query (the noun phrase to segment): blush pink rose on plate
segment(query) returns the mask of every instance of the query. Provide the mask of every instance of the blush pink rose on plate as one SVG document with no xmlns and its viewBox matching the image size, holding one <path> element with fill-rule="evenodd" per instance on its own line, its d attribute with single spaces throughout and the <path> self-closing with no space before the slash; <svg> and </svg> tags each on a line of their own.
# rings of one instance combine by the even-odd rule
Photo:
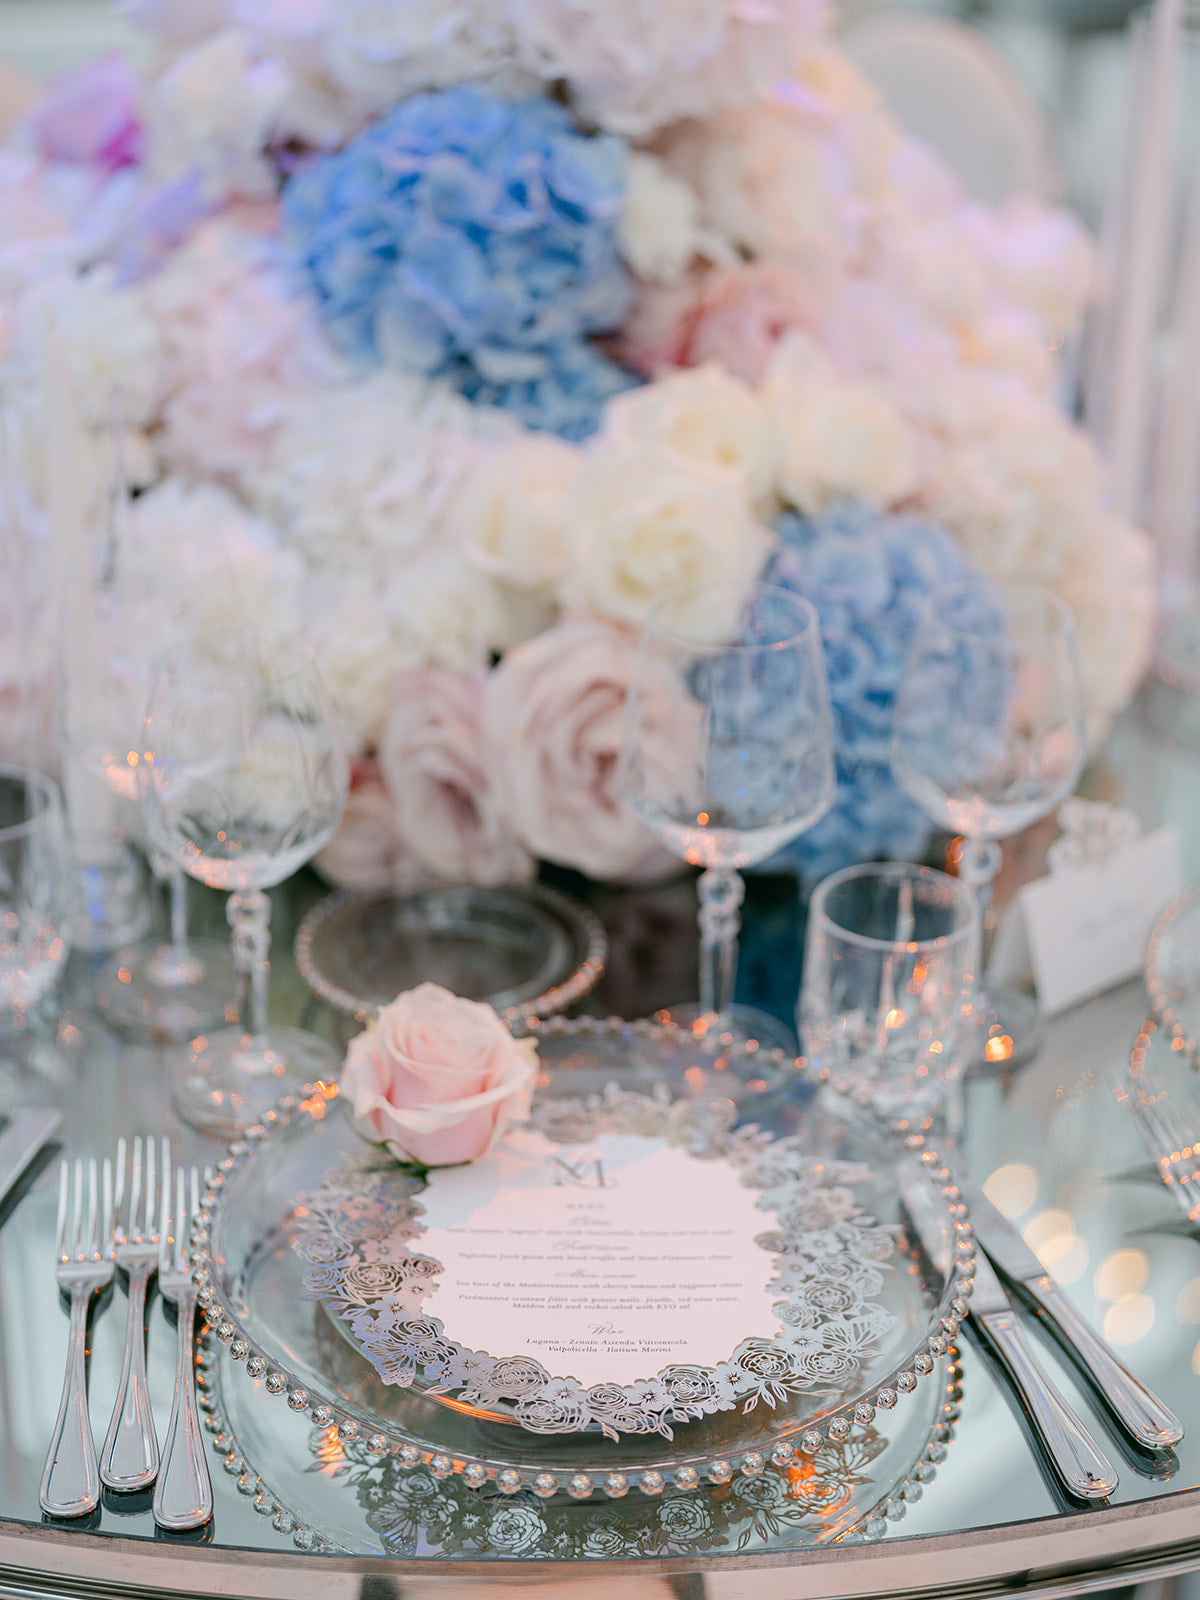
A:
<svg viewBox="0 0 1200 1600">
<path fill-rule="evenodd" d="M 494 1148 L 510 1125 L 527 1120 L 538 1063 L 534 1039 L 515 1040 L 491 1006 L 457 997 L 437 984 L 425 983 L 387 1004 L 367 1030 L 350 1042 L 340 1084 L 364 1137 L 384 1144 L 397 1158 L 432 1167 L 473 1161 Z"/>
</svg>

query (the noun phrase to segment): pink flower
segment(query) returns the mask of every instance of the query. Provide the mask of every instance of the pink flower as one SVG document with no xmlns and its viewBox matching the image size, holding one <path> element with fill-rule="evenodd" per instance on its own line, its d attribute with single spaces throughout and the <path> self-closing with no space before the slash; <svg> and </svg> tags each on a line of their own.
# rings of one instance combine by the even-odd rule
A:
<svg viewBox="0 0 1200 1600">
<path fill-rule="evenodd" d="M 61 77 L 29 115 L 29 127 L 39 151 L 49 160 L 96 166 L 108 173 L 139 162 L 142 150 L 142 133 L 137 114 L 139 83 L 132 69 L 121 56 L 114 54 L 101 57 Z"/>
<path fill-rule="evenodd" d="M 688 351 L 689 364 L 697 365 L 710 358 L 721 362 L 729 371 L 753 383 L 758 383 L 779 340 L 791 328 L 817 329 L 818 311 L 812 290 L 798 272 L 784 265 L 759 262 L 715 272 L 706 280 L 703 299 Z"/>
<path fill-rule="evenodd" d="M 376 1021 L 350 1043 L 340 1083 L 364 1137 L 386 1144 L 395 1156 L 427 1166 L 444 1166 L 477 1159 L 495 1146 L 511 1124 L 527 1119 L 538 1058 L 534 1039 L 515 1040 L 490 1005 L 458 998 L 435 984 L 426 983 L 401 995 L 381 1010 Z"/>
<path fill-rule="evenodd" d="M 380 738 L 379 760 L 401 839 L 426 871 L 438 878 L 487 886 L 529 879 L 534 864 L 513 833 L 490 780 L 482 727 L 483 677 L 436 670 L 402 672 L 396 683 L 396 699 Z"/>
<path fill-rule="evenodd" d="M 622 877 L 638 868 L 654 847 L 653 838 L 623 801 L 616 787 L 616 768 L 622 742 L 624 705 L 635 666 L 637 631 L 604 620 L 569 618 L 508 652 L 487 681 L 483 717 L 494 762 L 494 782 L 516 833 L 534 855 L 579 869 L 596 878 Z"/>
<path fill-rule="evenodd" d="M 376 762 L 365 761 L 355 766 L 351 789 L 336 835 L 314 860 L 315 869 L 334 886 L 353 891 L 389 890 L 413 891 L 427 885 L 427 879 L 403 846 L 390 796 Z"/>
<path fill-rule="evenodd" d="M 735 375 L 757 384 L 780 337 L 793 327 L 816 330 L 820 319 L 814 292 L 793 268 L 778 263 L 760 262 L 692 274 L 683 283 L 673 286 L 643 285 L 617 345 L 620 359 L 648 377 L 671 367 L 698 365 L 714 359 Z"/>
</svg>

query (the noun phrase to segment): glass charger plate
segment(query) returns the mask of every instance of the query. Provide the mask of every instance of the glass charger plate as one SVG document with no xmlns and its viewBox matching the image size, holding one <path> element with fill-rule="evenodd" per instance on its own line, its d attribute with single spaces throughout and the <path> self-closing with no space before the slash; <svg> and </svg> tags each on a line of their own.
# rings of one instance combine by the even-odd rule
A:
<svg viewBox="0 0 1200 1600">
<path fill-rule="evenodd" d="M 618 1499 L 635 1485 L 652 1494 L 668 1483 L 682 1489 L 760 1471 L 767 1461 L 785 1465 L 867 1427 L 934 1372 L 965 1313 L 964 1290 L 974 1270 L 969 1224 L 948 1174 L 919 1138 L 903 1140 L 837 1097 L 817 1098 L 778 1053 L 706 1054 L 695 1042 L 659 1026 L 555 1020 L 539 1033 L 544 1068 L 539 1098 L 564 1102 L 603 1096 L 611 1084 L 632 1095 L 663 1091 L 701 1105 L 717 1096 L 735 1103 L 740 1125 L 752 1123 L 822 1161 L 850 1161 L 866 1170 L 854 1198 L 895 1240 L 895 1265 L 880 1293 L 893 1323 L 844 1388 L 776 1397 L 752 1409 L 716 1412 L 678 1427 L 672 1439 L 647 1434 L 613 1441 L 590 1434 L 538 1436 L 488 1418 L 447 1396 L 382 1385 L 374 1368 L 334 1332 L 327 1311 L 306 1298 L 305 1265 L 290 1242 L 312 1222 L 308 1203 L 331 1166 L 362 1153 L 363 1143 L 329 1089 L 321 1088 L 233 1147 L 217 1175 L 212 1206 L 197 1235 L 201 1298 L 219 1337 L 253 1380 L 322 1427 L 337 1426 L 340 1438 L 410 1468 L 427 1465 L 435 1476 L 461 1474 L 468 1487 L 583 1496 L 599 1489 Z"/>
<path fill-rule="evenodd" d="M 462 1559 L 620 1559 L 787 1551 L 832 1543 L 877 1540 L 905 1517 L 909 1506 L 922 1497 L 953 1441 L 961 1400 L 961 1376 L 954 1348 L 939 1362 L 935 1380 L 900 1398 L 894 1410 L 840 1443 L 828 1442 L 814 1456 L 685 1494 L 671 1489 L 600 1505 L 563 1496 L 544 1501 L 529 1488 L 507 1495 L 493 1485 L 470 1490 L 459 1476 L 439 1477 L 426 1465 L 406 1469 L 395 1456 L 378 1456 L 363 1440 L 343 1441 L 335 1424 L 322 1427 L 274 1402 L 262 1384 L 247 1384 L 235 1364 L 209 1332 L 200 1345 L 200 1401 L 214 1448 L 241 1492 L 301 1550 L 362 1556 Z"/>
<path fill-rule="evenodd" d="M 1155 1016 L 1192 1064 L 1198 1060 L 1200 1033 L 1200 882 L 1186 887 L 1167 904 L 1154 924 L 1147 948 L 1145 979 L 1149 1000 Z"/>
<path fill-rule="evenodd" d="M 379 1006 L 424 981 L 433 981 L 466 998 L 489 1002 L 507 1021 L 524 1021 L 561 1012 L 588 994 L 604 973 L 608 939 L 598 917 L 568 896 L 536 884 L 491 889 L 453 886 L 405 896 L 382 894 L 354 896 L 336 892 L 318 903 L 302 922 L 295 940 L 295 956 L 301 975 L 321 1000 L 363 1022 L 377 1014 Z"/>
</svg>

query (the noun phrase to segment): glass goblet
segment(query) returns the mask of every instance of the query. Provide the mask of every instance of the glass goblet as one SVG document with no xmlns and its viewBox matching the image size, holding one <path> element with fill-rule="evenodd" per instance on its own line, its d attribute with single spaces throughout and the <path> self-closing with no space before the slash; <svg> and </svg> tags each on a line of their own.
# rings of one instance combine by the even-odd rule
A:
<svg viewBox="0 0 1200 1600">
<path fill-rule="evenodd" d="M 337 827 L 350 782 L 347 758 L 327 695 L 314 666 L 301 646 L 268 653 L 239 629 L 203 629 L 161 664 L 147 713 L 141 763 L 143 807 L 150 839 L 162 854 L 211 887 L 231 890 L 227 911 L 232 928 L 239 1024 L 193 1041 L 172 1091 L 179 1114 L 198 1127 L 229 1134 L 259 1119 L 279 1096 L 338 1070 L 339 1055 L 309 1031 L 268 1025 L 269 887 L 284 880 L 322 848 Z"/>
<path fill-rule="evenodd" d="M 60 741 L 66 755 L 78 761 L 120 799 L 137 803 L 139 793 L 137 745 L 138 731 L 170 619 L 167 601 L 161 592 L 115 582 L 97 590 L 94 599 L 95 668 L 85 684 L 74 684 L 66 713 L 60 713 Z M 169 939 L 148 938 L 119 949 L 92 977 L 96 1003 L 111 1024 L 125 1032 L 163 1040 L 185 1040 L 224 1020 L 233 1003 L 234 981 L 227 947 L 212 940 L 189 939 L 187 928 L 187 875 L 177 861 L 166 860 L 151 847 L 149 853 L 152 872 L 167 885 L 170 908 Z"/>
<path fill-rule="evenodd" d="M 964 837 L 959 874 L 975 890 L 985 916 L 1002 854 L 996 840 L 1021 830 L 1051 810 L 1074 789 L 1086 752 L 1085 702 L 1071 611 L 1056 595 L 1027 585 L 972 578 L 939 588 L 928 597 L 897 696 L 892 743 L 892 768 L 899 785 L 941 826 Z M 978 1063 L 997 1067 L 1031 1054 L 1038 1036 L 1038 1008 L 1029 998 L 1010 992 L 979 992 L 974 1002 L 982 1033 Z"/>
<path fill-rule="evenodd" d="M 670 850 L 704 869 L 699 879 L 700 1007 L 671 1008 L 673 1018 L 721 1040 L 727 1035 L 795 1048 L 789 1030 L 760 1013 L 733 1004 L 743 883 L 738 870 L 766 859 L 818 820 L 833 802 L 835 787 L 831 715 L 817 615 L 809 603 L 790 591 L 757 584 L 743 597 L 715 584 L 674 590 L 656 602 L 647 618 L 626 706 L 618 785 L 629 806 Z"/>
<path fill-rule="evenodd" d="M 965 1047 L 975 1036 L 971 997 L 979 957 L 980 925 L 977 897 L 969 885 L 932 868 L 886 861 L 853 866 L 832 874 L 818 885 L 810 900 L 802 982 L 797 1017 L 802 1049 L 824 1082 L 890 1118 L 904 1117 L 923 1130 L 943 1111 L 951 1134 L 959 1131 L 958 1076 Z"/>
<path fill-rule="evenodd" d="M 69 951 L 69 936 L 78 898 L 62 803 L 57 785 L 42 773 L 16 766 L 0 766 L 0 1032 L 21 1032 L 28 1024 L 30 1011 L 57 980 Z"/>
</svg>

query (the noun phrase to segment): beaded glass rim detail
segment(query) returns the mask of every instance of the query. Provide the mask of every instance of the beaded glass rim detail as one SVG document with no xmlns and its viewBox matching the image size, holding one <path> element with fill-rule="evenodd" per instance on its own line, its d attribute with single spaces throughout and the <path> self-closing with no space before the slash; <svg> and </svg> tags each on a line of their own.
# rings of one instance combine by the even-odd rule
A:
<svg viewBox="0 0 1200 1600">
<path fill-rule="evenodd" d="M 914 1157 L 947 1206 L 954 1234 L 953 1259 L 927 1327 L 935 1328 L 883 1380 L 829 1412 L 802 1433 L 792 1453 L 813 1454 L 827 1439 L 840 1440 L 857 1424 L 868 1425 L 878 1409 L 891 1410 L 901 1393 L 910 1393 L 939 1367 L 967 1314 L 975 1271 L 975 1244 L 967 1207 L 950 1171 L 921 1132 L 911 1131 L 908 1121 L 889 1123 L 880 1117 L 877 1124 Z M 344 1439 L 358 1439 L 361 1425 L 344 1404 L 312 1393 L 257 1343 L 235 1314 L 222 1305 L 212 1281 L 216 1265 L 211 1250 L 211 1232 L 224 1183 L 250 1159 L 260 1143 L 315 1100 L 327 1102 L 337 1097 L 337 1086 L 321 1082 L 282 1098 L 260 1123 L 245 1130 L 208 1175 L 208 1187 L 194 1221 L 191 1246 L 198 1303 L 215 1335 L 252 1380 L 263 1382 L 269 1394 L 286 1397 L 293 1410 L 308 1410 L 317 1426 L 336 1425 Z M 464 1482 L 479 1487 L 502 1474 L 496 1464 L 467 1454 L 452 1457 L 381 1434 L 385 1447 L 404 1467 L 428 1466 L 435 1476 L 467 1473 Z M 670 1025 L 609 1019 L 555 1017 L 550 1031 L 586 1038 L 621 1032 L 626 1026 L 647 1037 L 671 1038 L 677 1031 Z M 713 1483 L 726 1482 L 736 1474 L 753 1475 L 763 1470 L 763 1457 L 757 1450 L 688 1463 Z M 522 1473 L 512 1489 L 530 1487 L 545 1498 L 567 1488 L 568 1473 Z M 620 1486 L 600 1485 L 611 1498 L 619 1498 L 631 1487 L 643 1487 L 638 1469 L 622 1472 Z M 668 1482 L 675 1486 L 677 1471 L 656 1487 L 651 1480 L 662 1476 L 647 1471 L 644 1492 L 657 1493 Z M 765 1052 L 766 1057 L 782 1065 L 783 1051 Z M 787 1442 L 782 1427 L 776 1449 Z"/>
<path fill-rule="evenodd" d="M 590 993 L 603 976 L 608 954 L 608 939 L 603 924 L 593 911 L 572 898 L 542 884 L 523 885 L 521 893 L 534 905 L 552 914 L 573 933 L 584 953 L 576 966 L 558 983 L 533 998 L 498 1009 L 498 1014 L 512 1027 L 562 1013 Z M 301 922 L 294 943 L 294 959 L 305 983 L 321 1001 L 363 1023 L 378 1015 L 379 1003 L 354 993 L 320 972 L 311 953 L 316 936 L 327 919 L 358 898 L 365 902 L 382 896 L 366 895 L 356 896 L 337 889 L 317 903 Z"/>
</svg>

